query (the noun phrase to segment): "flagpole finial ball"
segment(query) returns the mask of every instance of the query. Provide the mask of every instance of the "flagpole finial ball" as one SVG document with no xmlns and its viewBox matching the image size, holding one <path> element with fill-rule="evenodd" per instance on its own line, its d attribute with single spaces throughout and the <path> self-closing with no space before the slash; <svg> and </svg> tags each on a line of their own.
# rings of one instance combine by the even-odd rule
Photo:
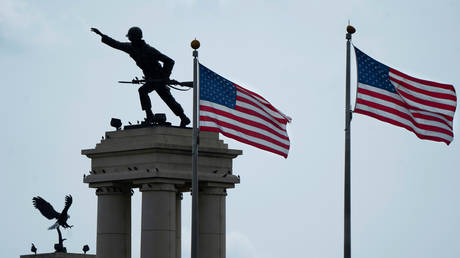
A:
<svg viewBox="0 0 460 258">
<path fill-rule="evenodd" d="M 356 32 L 356 30 L 353 26 L 349 25 L 348 25 L 346 29 L 349 34 L 352 34 Z"/>
<path fill-rule="evenodd" d="M 198 40 L 194 39 L 191 43 L 191 47 L 196 50 L 197 49 L 200 47 L 200 42 Z"/>
</svg>

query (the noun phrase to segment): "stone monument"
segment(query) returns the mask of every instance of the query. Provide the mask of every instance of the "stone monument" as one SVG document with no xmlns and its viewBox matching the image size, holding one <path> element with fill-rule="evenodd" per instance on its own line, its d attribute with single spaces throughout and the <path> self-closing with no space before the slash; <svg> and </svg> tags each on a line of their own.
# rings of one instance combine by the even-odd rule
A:
<svg viewBox="0 0 460 258">
<path fill-rule="evenodd" d="M 131 258 L 131 196 L 134 188 L 138 188 L 142 194 L 141 245 L 141 258 L 181 258 L 181 201 L 183 192 L 189 192 L 191 188 L 192 169 L 192 130 L 188 128 L 153 126 L 125 126 L 124 130 L 106 132 L 105 137 L 95 148 L 82 150 L 82 154 L 91 159 L 91 167 L 90 174 L 85 176 L 83 181 L 96 190 L 97 200 L 97 239 L 96 254 L 97 258 Z M 243 152 L 231 149 L 214 132 L 200 132 L 198 166 L 199 188 L 199 258 L 226 258 L 225 242 L 226 226 L 226 197 L 228 188 L 233 188 L 241 180 L 232 173 L 232 160 Z"/>
</svg>

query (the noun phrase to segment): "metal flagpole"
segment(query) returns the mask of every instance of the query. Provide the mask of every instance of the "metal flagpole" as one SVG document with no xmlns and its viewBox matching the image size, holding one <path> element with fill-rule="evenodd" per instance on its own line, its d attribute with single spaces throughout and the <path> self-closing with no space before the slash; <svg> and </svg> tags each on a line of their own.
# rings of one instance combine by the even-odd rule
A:
<svg viewBox="0 0 460 258">
<path fill-rule="evenodd" d="M 199 124 L 198 126 L 199 119 L 198 115 L 199 95 L 198 86 L 199 88 L 198 79 L 198 52 L 197 50 L 200 46 L 200 42 L 196 39 L 191 42 L 191 47 L 194 49 L 193 54 L 194 59 L 193 62 L 193 122 L 192 159 L 192 219 L 191 242 L 191 258 L 198 258 L 198 242 L 199 238 L 198 231 L 198 178 L 197 174 L 198 152 L 198 146 Z"/>
<path fill-rule="evenodd" d="M 355 28 L 348 24 L 346 37 L 347 41 L 346 46 L 347 50 L 346 57 L 346 83 L 345 126 L 345 165 L 344 200 L 344 258 L 351 258 L 351 190 L 350 159 L 351 155 L 350 144 L 351 137 L 350 134 L 351 130 L 350 126 L 351 122 L 351 118 L 350 95 L 350 47 L 351 43 L 352 35 L 356 31 Z"/>
</svg>

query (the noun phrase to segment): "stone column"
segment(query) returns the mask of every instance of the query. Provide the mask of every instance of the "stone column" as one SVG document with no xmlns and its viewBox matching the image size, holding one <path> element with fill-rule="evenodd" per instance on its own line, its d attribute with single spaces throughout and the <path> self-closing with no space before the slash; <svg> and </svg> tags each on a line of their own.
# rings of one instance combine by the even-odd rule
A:
<svg viewBox="0 0 460 258">
<path fill-rule="evenodd" d="M 176 258 L 181 258 L 181 202 L 183 198 L 183 196 L 182 192 L 177 192 L 176 197 Z"/>
<path fill-rule="evenodd" d="M 142 193 L 141 250 L 141 258 L 176 258 L 176 189 L 173 184 L 161 183 L 147 183 L 142 185 L 140 189 Z"/>
<path fill-rule="evenodd" d="M 199 194 L 199 199 L 198 203 L 199 207 L 199 252 L 198 257 L 203 258 L 226 258 L 226 197 L 227 193 L 225 188 L 217 187 L 203 187 Z"/>
<path fill-rule="evenodd" d="M 131 189 L 128 187 L 100 187 L 95 191 L 98 198 L 97 223 L 97 243 L 96 250 L 97 258 L 131 258 Z"/>
</svg>

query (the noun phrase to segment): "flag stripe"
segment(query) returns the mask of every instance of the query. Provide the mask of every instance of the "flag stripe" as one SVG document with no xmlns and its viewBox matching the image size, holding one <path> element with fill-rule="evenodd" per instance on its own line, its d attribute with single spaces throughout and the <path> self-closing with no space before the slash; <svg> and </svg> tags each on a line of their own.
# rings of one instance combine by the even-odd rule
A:
<svg viewBox="0 0 460 258">
<path fill-rule="evenodd" d="M 271 141 L 268 141 L 265 139 L 248 135 L 239 130 L 225 126 L 225 123 L 220 123 L 219 125 L 216 121 L 212 121 L 202 120 L 204 121 L 200 121 L 200 130 L 202 129 L 201 126 L 214 127 L 222 131 L 230 134 L 236 136 L 241 139 L 246 139 L 246 140 L 251 142 L 252 143 L 264 145 L 270 148 L 271 149 L 279 151 L 284 153 L 287 154 L 289 149 L 276 144 Z"/>
<path fill-rule="evenodd" d="M 456 95 L 455 90 L 450 89 L 440 88 L 429 85 L 422 84 L 402 77 L 393 73 L 390 71 L 389 73 L 390 79 L 396 79 L 396 80 L 404 82 L 416 88 L 427 91 L 433 93 L 437 93 L 450 95 L 456 98 Z"/>
<path fill-rule="evenodd" d="M 415 110 L 411 111 L 411 113 L 415 116 L 413 117 L 421 118 L 423 119 L 436 121 L 441 123 L 446 124 L 452 131 L 453 124 L 452 126 L 452 121 L 447 120 L 444 116 L 427 112 Z"/>
<path fill-rule="evenodd" d="M 246 99 L 239 98 L 237 94 L 236 100 L 236 104 L 235 109 L 244 112 L 249 112 L 253 114 L 253 115 L 261 118 L 270 123 L 278 128 L 282 130 L 285 130 L 285 125 L 277 119 L 272 116 L 261 109 L 257 106 L 254 105 Z"/>
<path fill-rule="evenodd" d="M 288 152 L 283 151 L 272 148 L 267 146 L 267 145 L 252 141 L 242 137 L 236 132 L 235 131 L 231 132 L 231 130 L 227 130 L 226 128 L 220 128 L 213 124 L 208 124 L 205 122 L 200 126 L 200 130 L 205 131 L 219 132 L 228 137 L 258 148 L 261 149 L 280 155 L 286 158 L 287 158 L 288 154 Z M 237 134 L 232 134 L 235 133 Z"/>
<path fill-rule="evenodd" d="M 448 145 L 449 145 L 452 140 L 453 139 L 446 139 L 442 137 L 431 135 L 423 135 L 416 132 L 408 125 L 399 121 L 380 115 L 373 110 L 360 109 L 359 106 L 354 112 L 358 113 L 373 117 L 384 122 L 386 122 L 397 126 L 402 127 L 414 133 L 418 138 L 423 139 L 444 142 Z"/>
<path fill-rule="evenodd" d="M 374 97 L 379 98 L 386 101 L 391 102 L 400 106 L 404 109 L 408 109 L 411 107 L 406 103 L 405 103 L 399 95 L 391 93 L 385 90 L 363 84 L 360 83 L 357 92 L 358 94 L 362 94 Z M 432 120 L 436 121 L 443 122 L 451 128 L 452 128 L 452 117 L 446 116 L 447 115 L 438 114 L 431 112 L 427 112 L 421 111 L 417 108 L 411 109 L 411 112 L 419 114 L 421 118 L 423 116 L 424 119 L 431 119 L 428 117 L 432 117 L 431 121 Z"/>
<path fill-rule="evenodd" d="M 249 123 L 257 123 L 261 127 L 270 132 L 274 134 L 279 135 L 279 137 L 284 137 L 288 138 L 286 131 L 278 128 L 274 126 L 270 123 L 264 120 L 257 116 L 254 116 L 246 112 L 242 112 L 235 110 L 229 108 L 212 102 L 205 101 L 201 101 L 200 110 L 219 113 L 220 114 L 225 113 L 234 115 L 235 118 L 237 118 L 241 121 Z"/>
<path fill-rule="evenodd" d="M 240 127 L 241 124 L 237 123 L 231 123 L 231 121 L 227 122 L 225 121 L 226 119 L 220 116 L 207 116 L 207 114 L 202 115 L 204 116 L 200 116 L 200 121 L 207 122 L 213 122 L 220 127 L 225 128 L 231 129 L 239 132 L 246 137 L 252 139 L 259 139 L 261 140 L 279 147 L 279 149 L 289 149 L 289 145 L 284 142 L 278 141 L 271 137 L 258 132 L 253 130 L 247 129 L 245 125 Z M 264 131 L 259 131 L 262 132 Z"/>
<path fill-rule="evenodd" d="M 358 94 L 362 94 L 372 96 L 392 103 L 401 106 L 405 106 L 405 104 L 402 100 L 398 95 L 392 94 L 384 90 L 377 89 L 377 88 L 360 83 L 359 84 L 358 89 L 358 93 L 357 97 L 361 95 Z"/>
<path fill-rule="evenodd" d="M 265 113 L 269 116 L 270 116 L 276 119 L 278 123 L 282 123 L 286 121 L 286 119 L 274 108 L 270 105 L 269 104 L 267 105 L 260 102 L 253 96 L 246 94 L 242 91 L 238 90 L 238 87 L 237 89 L 237 101 L 241 101 L 258 107 Z"/>
<path fill-rule="evenodd" d="M 359 83 L 358 93 L 357 98 L 357 102 L 361 99 L 372 102 L 381 104 L 387 106 L 404 113 L 409 115 L 414 118 L 421 118 L 426 121 L 427 124 L 431 123 L 432 124 L 440 123 L 440 127 L 445 128 L 449 128 L 451 131 L 452 125 L 445 117 L 429 112 L 417 111 L 410 109 L 408 105 L 402 101 L 399 95 L 367 85 Z M 431 120 L 433 122 L 430 122 L 427 120 Z"/>
<path fill-rule="evenodd" d="M 233 83 L 237 90 L 243 93 L 244 93 L 249 96 L 253 96 L 258 102 L 264 105 L 271 106 L 270 103 L 261 96 L 260 96 L 257 94 L 242 87 L 237 84 Z M 275 109 L 274 111 L 276 111 Z"/>
<path fill-rule="evenodd" d="M 272 138 L 277 141 L 284 144 L 289 145 L 289 138 L 286 136 L 277 134 L 277 133 L 270 130 L 264 126 L 245 119 L 242 119 L 230 113 L 225 112 L 214 108 L 210 108 L 205 106 L 201 106 L 200 119 L 203 117 L 212 117 L 217 118 L 225 122 L 246 130 L 249 130 L 257 132 L 258 131 L 262 134 Z"/>
<path fill-rule="evenodd" d="M 394 74 L 409 80 L 425 85 L 433 86 L 434 87 L 444 89 L 455 92 L 453 85 L 447 84 L 443 84 L 435 82 L 424 80 L 412 77 L 399 71 L 392 68 L 390 68 L 390 72 Z"/>
<path fill-rule="evenodd" d="M 267 123 L 269 123 L 271 128 L 274 128 L 281 131 L 285 131 L 287 127 L 283 124 L 276 123 L 271 117 L 268 117 L 260 113 L 258 113 L 259 109 L 257 109 L 252 106 L 247 104 L 248 103 L 238 102 L 237 100 L 237 106 L 235 106 L 235 110 L 241 112 L 241 114 L 250 115 L 257 117 L 263 120 Z"/>
<path fill-rule="evenodd" d="M 275 112 L 277 117 L 278 115 L 285 119 L 282 121 L 284 122 L 288 122 L 292 119 L 291 118 L 280 111 L 270 104 L 266 99 L 254 92 L 246 89 L 234 83 L 234 84 L 238 90 L 247 94 L 247 95 L 251 95 L 261 103 L 268 107 Z"/>
<path fill-rule="evenodd" d="M 421 100 L 409 94 L 402 90 L 398 90 L 399 95 L 403 98 L 403 101 L 407 103 L 408 106 L 431 112 L 445 115 L 449 118 L 453 118 L 455 107 L 434 102 Z"/>
<path fill-rule="evenodd" d="M 254 92 L 244 88 L 234 83 L 233 84 L 237 90 L 243 94 L 244 93 L 249 96 L 251 96 L 254 98 L 260 103 L 271 109 L 271 110 L 275 112 L 274 115 L 283 119 L 279 121 L 284 124 L 290 122 L 291 120 L 291 118 L 270 104 L 266 99 Z"/>
<path fill-rule="evenodd" d="M 410 113 L 400 109 L 397 109 L 397 106 L 391 108 L 387 103 L 378 101 L 378 100 L 374 102 L 366 100 L 362 95 L 358 101 L 357 99 L 357 104 L 360 104 L 361 109 L 365 111 L 367 106 L 373 110 L 380 110 L 384 113 L 389 114 L 400 117 L 400 118 L 406 120 L 408 125 L 411 125 L 411 128 L 421 134 L 427 134 L 423 131 L 432 131 L 448 135 L 450 137 L 454 135 L 450 132 L 450 128 L 443 124 L 426 120 L 413 118 Z M 422 130 L 416 130 L 420 128 Z"/>
<path fill-rule="evenodd" d="M 420 87 L 420 85 L 417 85 L 413 83 L 409 83 L 400 79 L 396 77 L 393 77 L 391 73 L 390 74 L 390 81 L 394 82 L 394 84 L 401 86 L 415 93 L 415 92 L 419 94 L 421 96 L 425 95 L 426 96 L 428 100 L 446 100 L 446 104 L 447 103 L 455 104 L 457 99 L 454 93 L 450 91 L 447 93 L 429 90 L 427 87 Z"/>
<path fill-rule="evenodd" d="M 448 104 L 442 103 L 443 100 L 437 101 L 428 100 L 424 98 L 419 94 L 414 94 L 406 89 L 402 87 L 398 87 L 396 88 L 399 94 L 406 98 L 423 105 L 427 107 L 431 107 L 436 108 L 442 110 L 455 111 L 456 107 Z"/>
</svg>

